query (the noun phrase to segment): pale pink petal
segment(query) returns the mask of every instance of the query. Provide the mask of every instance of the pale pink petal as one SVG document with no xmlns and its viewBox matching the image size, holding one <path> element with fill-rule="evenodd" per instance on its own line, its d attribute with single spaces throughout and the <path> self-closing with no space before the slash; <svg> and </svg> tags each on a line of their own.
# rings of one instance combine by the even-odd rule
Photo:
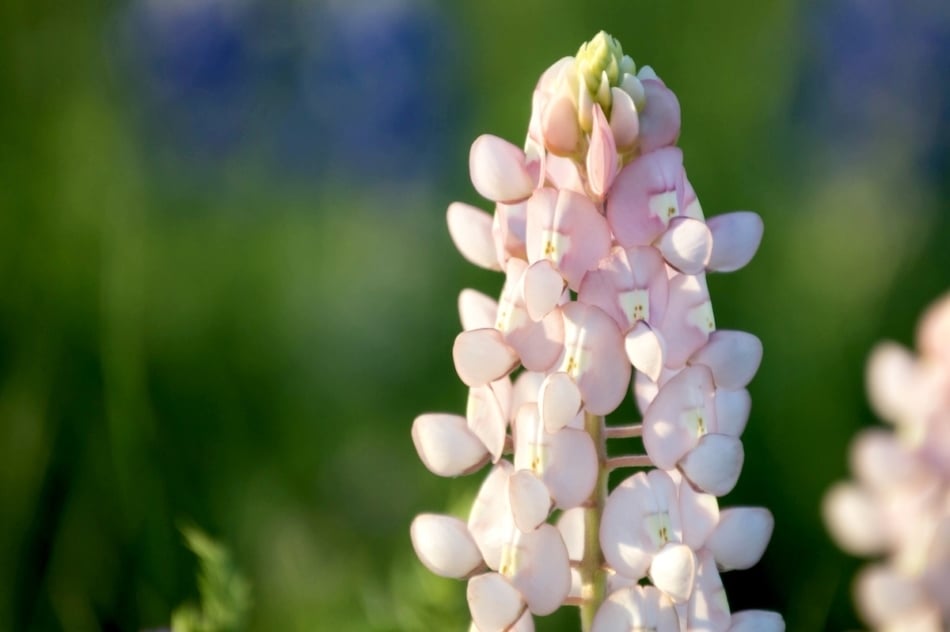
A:
<svg viewBox="0 0 950 632">
<path fill-rule="evenodd" d="M 950 294 L 945 294 L 927 309 L 920 321 L 917 332 L 917 345 L 923 355 L 937 359 L 950 367 Z"/>
<path fill-rule="evenodd" d="M 579 126 L 577 109 L 569 95 L 562 93 L 548 101 L 542 111 L 540 123 L 544 146 L 549 151 L 558 156 L 571 156 L 577 153 L 580 145 L 582 131 Z"/>
<path fill-rule="evenodd" d="M 550 154 L 548 154 L 545 163 L 545 173 L 547 180 L 547 184 L 559 190 L 568 190 L 576 192 L 582 195 L 586 195 L 585 184 L 578 169 L 578 165 L 571 159 Z"/>
<path fill-rule="evenodd" d="M 522 290 L 528 315 L 534 321 L 540 321 L 555 308 L 558 304 L 564 289 L 564 280 L 552 262 L 548 260 L 539 260 L 528 267 L 522 278 Z"/>
<path fill-rule="evenodd" d="M 848 553 L 861 556 L 873 555 L 883 552 L 889 544 L 888 534 L 883 519 L 882 512 L 875 499 L 868 491 L 853 484 L 838 482 L 826 494 L 822 504 L 822 512 L 825 524 L 836 543 Z"/>
<path fill-rule="evenodd" d="M 671 147 L 642 155 L 623 168 L 618 175 L 606 203 L 606 218 L 618 242 L 625 247 L 650 245 L 665 231 L 671 219 L 680 214 L 683 192 L 682 151 L 678 148 Z"/>
<path fill-rule="evenodd" d="M 528 198 L 534 189 L 534 181 L 528 169 L 524 152 L 514 145 L 496 136 L 483 134 L 474 141 L 470 153 L 469 163 L 471 180 L 478 193 L 489 200 L 506 203 L 514 203 Z"/>
<path fill-rule="evenodd" d="M 473 206 L 459 202 L 454 202 L 448 206 L 447 215 L 447 221 L 449 232 L 453 242 L 463 256 L 472 263 L 480 267 L 492 270 L 501 270 L 492 233 L 493 216 Z"/>
<path fill-rule="evenodd" d="M 610 234 L 606 221 L 588 197 L 568 190 L 556 191 L 550 188 L 543 188 L 536 191 L 528 202 L 526 243 L 529 263 L 548 258 L 555 264 L 572 290 L 577 291 L 585 273 L 597 267 L 600 259 L 607 255 L 610 249 Z"/>
<path fill-rule="evenodd" d="M 920 459 L 918 455 L 912 451 L 891 432 L 878 428 L 869 428 L 862 431 L 854 438 L 850 447 L 849 461 L 856 479 L 872 491 L 886 491 L 898 485 L 920 485 L 920 481 L 928 476 L 928 468 Z"/>
<path fill-rule="evenodd" d="M 603 311 L 595 307 L 573 302 L 562 307 L 564 322 L 564 349 L 556 364 L 557 370 L 565 372 L 574 379 L 581 393 L 585 408 L 593 415 L 606 415 L 616 409 L 622 401 L 630 384 L 631 368 L 623 347 L 623 337 L 615 322 Z"/>
<path fill-rule="evenodd" d="M 735 437 L 719 434 L 707 434 L 701 438 L 696 446 L 679 462 L 679 468 L 690 481 L 702 490 L 717 496 L 723 496 L 733 489 L 739 476 L 744 459 L 744 453 L 741 441 Z"/>
<path fill-rule="evenodd" d="M 747 610 L 732 614 L 729 632 L 785 632 L 785 623 L 781 615 L 775 612 L 758 610 Z"/>
<path fill-rule="evenodd" d="M 509 493 L 512 512 L 515 523 L 521 531 L 526 532 L 532 531 L 545 521 L 551 508 L 551 499 L 547 488 L 541 480 L 532 472 L 528 470 L 519 470 L 509 478 Z"/>
<path fill-rule="evenodd" d="M 709 260 L 712 246 L 712 235 L 704 222 L 687 217 L 674 217 L 660 239 L 658 246 L 667 262 L 676 269 L 687 274 L 698 274 L 704 270 Z"/>
<path fill-rule="evenodd" d="M 759 507 L 734 507 L 723 510 L 720 515 L 720 521 L 713 533 L 706 543 L 707 548 L 712 552 L 720 571 L 741 570 L 750 568 L 760 560 L 771 537 L 774 526 L 774 519 L 769 510 Z"/>
<path fill-rule="evenodd" d="M 681 371 L 679 369 L 675 370 L 664 368 L 658 382 L 654 382 L 642 372 L 635 372 L 634 377 L 633 392 L 639 412 L 643 415 L 655 398 L 658 393 L 660 388 L 666 384 L 666 383 Z"/>
<path fill-rule="evenodd" d="M 884 627 L 891 623 L 897 623 L 910 615 L 916 610 L 926 609 L 928 599 L 916 577 L 903 574 L 893 568 L 880 564 L 865 567 L 858 575 L 855 584 L 856 601 L 863 616 L 875 627 Z"/>
<path fill-rule="evenodd" d="M 422 514 L 415 517 L 411 525 L 410 532 L 413 547 L 420 560 L 429 570 L 438 575 L 450 578 L 462 578 L 469 575 L 482 565 L 482 557 L 464 522 L 455 517 L 432 514 Z"/>
<path fill-rule="evenodd" d="M 501 564 L 503 550 L 516 534 L 517 529 L 511 511 L 508 490 L 509 479 L 513 472 L 513 466 L 503 459 L 494 466 L 482 484 L 471 508 L 467 526 L 489 569 L 498 570 Z"/>
<path fill-rule="evenodd" d="M 717 432 L 736 437 L 740 437 L 746 426 L 751 408 L 751 398 L 747 389 L 733 390 L 717 389 L 715 393 L 715 404 L 717 423 Z"/>
<path fill-rule="evenodd" d="M 680 105 L 674 93 L 670 90 L 659 80 L 649 79 L 645 75 L 640 78 L 645 92 L 645 104 L 640 116 L 640 150 L 644 153 L 653 152 L 658 149 L 675 144 L 679 134 L 681 121 Z"/>
<path fill-rule="evenodd" d="M 680 515 L 675 484 L 668 474 L 660 470 L 652 470 L 648 473 L 640 472 L 624 480 L 609 496 L 604 509 L 599 537 L 605 560 L 618 573 L 633 579 L 639 579 L 644 576 L 655 554 L 669 541 L 679 542 L 682 535 Z"/>
<path fill-rule="evenodd" d="M 513 257 L 526 260 L 525 241 L 526 219 L 527 205 L 525 201 L 515 204 L 497 203 L 492 226 L 492 232 L 499 264 L 504 268 L 508 260 Z"/>
<path fill-rule="evenodd" d="M 701 550 L 697 555 L 699 562 L 693 594 L 690 598 L 688 606 L 687 627 L 690 632 L 726 632 L 731 624 L 729 605 L 723 585 L 712 554 L 707 550 Z"/>
<path fill-rule="evenodd" d="M 563 342 L 563 321 L 559 311 L 555 310 L 550 313 L 540 322 L 534 322 L 529 317 L 521 294 L 522 278 L 528 266 L 524 260 L 513 258 L 508 261 L 506 279 L 499 302 L 498 315 L 496 326 L 504 335 L 506 341 L 520 356 L 522 364 L 530 371 L 547 371 L 560 355 Z"/>
<path fill-rule="evenodd" d="M 634 368 L 644 373 L 653 381 L 658 381 L 664 367 L 663 358 L 664 343 L 661 337 L 644 322 L 640 321 L 625 335 L 624 346 L 628 359 Z"/>
<path fill-rule="evenodd" d="M 479 469 L 487 460 L 489 455 L 483 443 L 473 433 L 468 430 L 465 418 L 456 415 L 442 414 L 423 414 L 414 420 L 411 433 L 415 447 L 424 465 L 435 474 L 449 477 L 467 474 Z"/>
<path fill-rule="evenodd" d="M 892 422 L 899 422 L 906 419 L 913 404 L 913 399 L 907 395 L 913 391 L 914 385 L 918 378 L 918 371 L 915 358 L 907 349 L 895 343 L 886 342 L 877 345 L 868 360 L 866 381 L 869 398 L 873 408 L 881 417 Z"/>
<path fill-rule="evenodd" d="M 649 630 L 657 632 L 680 632 L 680 622 L 672 602 L 658 589 L 652 586 L 634 585 L 612 592 L 597 611 L 591 628 L 592 632 L 628 632 L 636 630 Z"/>
<path fill-rule="evenodd" d="M 458 301 L 458 307 L 462 326 L 465 331 L 477 329 L 491 328 L 495 326 L 498 309 L 498 304 L 494 299 L 476 290 L 467 288 L 461 291 Z"/>
<path fill-rule="evenodd" d="M 634 100 L 626 91 L 617 87 L 611 88 L 612 102 L 610 120 L 610 127 L 618 150 L 622 152 L 630 150 L 638 140 L 639 130 L 639 117 Z"/>
<path fill-rule="evenodd" d="M 701 437 L 715 427 L 715 409 L 713 403 L 713 386 L 711 372 L 704 365 L 694 365 L 683 370 L 663 386 L 645 413 L 643 424 L 643 444 L 655 465 L 663 469 L 673 469 L 681 458 L 696 446 Z"/>
<path fill-rule="evenodd" d="M 538 403 L 540 387 L 546 377 L 543 373 L 528 371 L 524 371 L 518 375 L 514 382 L 511 397 L 510 414 L 510 418 L 513 422 L 515 416 L 524 404 L 529 403 Z"/>
<path fill-rule="evenodd" d="M 537 530 L 521 535 L 513 555 L 515 570 L 510 580 L 523 596 L 531 612 L 536 615 L 547 615 L 556 610 L 568 595 L 571 587 L 570 563 L 565 546 L 557 529 L 551 524 L 542 524 Z"/>
<path fill-rule="evenodd" d="M 541 419 L 545 428 L 548 432 L 553 433 L 568 425 L 577 415 L 581 408 L 581 394 L 572 378 L 563 372 L 556 372 L 547 376 L 540 386 L 538 406 Z"/>
<path fill-rule="evenodd" d="M 524 613 L 513 626 L 509 627 L 505 632 L 534 632 L 535 628 L 532 615 L 527 609 Z"/>
<path fill-rule="evenodd" d="M 678 484 L 679 494 L 679 504 L 683 526 L 683 542 L 693 550 L 699 550 L 716 527 L 720 519 L 720 513 L 717 499 L 713 495 L 696 491 L 688 481 L 680 480 Z"/>
<path fill-rule="evenodd" d="M 666 366 L 673 369 L 681 367 L 697 351 L 706 343 L 711 332 L 716 329 L 714 316 L 707 286 L 702 276 L 677 274 L 669 280 L 669 300 L 665 316 L 659 329 L 666 342 Z"/>
<path fill-rule="evenodd" d="M 589 187 L 596 198 L 601 199 L 606 195 L 612 184 L 617 172 L 617 149 L 611 128 L 599 104 L 595 104 L 593 111 L 593 125 L 586 160 Z"/>
<path fill-rule="evenodd" d="M 503 452 L 506 436 L 508 421 L 507 411 L 492 385 L 485 385 L 471 388 L 467 402 L 466 413 L 467 424 L 472 433 L 478 437 L 491 454 L 492 460 L 497 462 Z"/>
<path fill-rule="evenodd" d="M 746 332 L 730 330 L 719 330 L 711 333 L 707 342 L 690 360 L 691 364 L 704 364 L 711 369 L 716 387 L 734 390 L 744 388 L 754 376 L 761 362 L 762 356 L 762 343 L 755 335 Z"/>
<path fill-rule="evenodd" d="M 520 592 L 512 585 L 508 579 L 497 573 L 487 573 L 470 578 L 467 588 L 467 598 L 471 615 L 474 623 L 480 632 L 500 632 L 506 630 L 520 618 L 525 609 L 526 605 Z"/>
<path fill-rule="evenodd" d="M 711 270 L 722 272 L 731 272 L 742 268 L 751 260 L 758 248 L 763 234 L 763 222 L 757 214 L 749 211 L 740 211 L 714 216 L 707 221 L 707 225 L 712 234 L 712 253 L 707 267 Z"/>
<path fill-rule="evenodd" d="M 649 572 L 649 576 L 653 584 L 662 591 L 675 603 L 685 603 L 691 595 L 696 572 L 696 559 L 691 549 L 683 544 L 667 543 L 653 558 Z"/>
<path fill-rule="evenodd" d="M 559 518 L 556 525 L 561 535 L 567 549 L 570 560 L 575 561 L 581 561 L 584 555 L 585 509 L 582 507 L 574 507 L 563 512 Z"/>
<path fill-rule="evenodd" d="M 493 328 L 465 331 L 457 336 L 453 348 L 453 358 L 456 370 L 461 380 L 468 386 L 480 386 L 501 378 L 511 372 L 519 363 L 518 353 L 505 343 L 502 333 Z"/>
<path fill-rule="evenodd" d="M 608 258 L 601 261 L 599 268 L 586 273 L 578 294 L 578 301 L 604 309 L 615 321 L 625 332 L 637 322 L 643 320 L 655 326 L 662 322 L 668 299 L 668 282 L 664 260 L 655 248 L 646 246 L 627 249 L 614 248 Z"/>
</svg>

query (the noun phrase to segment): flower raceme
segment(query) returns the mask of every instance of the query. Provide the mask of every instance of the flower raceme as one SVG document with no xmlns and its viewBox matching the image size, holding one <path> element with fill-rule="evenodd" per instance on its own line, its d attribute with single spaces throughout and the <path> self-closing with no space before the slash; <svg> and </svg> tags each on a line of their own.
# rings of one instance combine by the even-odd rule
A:
<svg viewBox="0 0 950 632">
<path fill-rule="evenodd" d="M 465 203 L 452 203 L 446 212 L 450 235 L 463 257 L 478 266 L 505 274 L 498 300 L 474 290 L 462 290 L 458 303 L 463 332 L 454 340 L 453 359 L 458 376 L 470 389 L 465 415 L 424 413 L 413 423 L 412 438 L 424 465 L 440 476 L 459 476 L 492 464 L 467 519 L 424 513 L 412 521 L 411 538 L 419 558 L 434 574 L 466 580 L 473 631 L 533 630 L 533 616 L 549 614 L 563 605 L 579 605 L 583 630 L 783 631 L 782 617 L 762 610 L 730 614 L 719 572 L 748 568 L 759 560 L 771 535 L 774 520 L 766 508 L 739 507 L 720 511 L 717 499 L 734 488 L 745 456 L 740 438 L 750 412 L 747 386 L 761 363 L 760 340 L 745 332 L 716 329 L 705 273 L 743 268 L 757 250 L 762 234 L 761 218 L 750 212 L 732 212 L 706 220 L 676 144 L 681 114 L 677 98 L 648 66 L 638 70 L 614 39 L 602 32 L 571 57 L 561 59 L 544 72 L 535 90 L 524 150 L 500 138 L 484 134 L 472 144 L 469 167 L 474 189 L 495 205 L 493 215 Z M 604 423 L 632 391 L 643 423 L 619 426 Z M 646 454 L 608 454 L 608 439 L 641 436 Z M 639 469 L 608 494 L 608 473 L 619 468 Z"/>
<path fill-rule="evenodd" d="M 852 443 L 850 459 L 855 481 L 837 483 L 825 497 L 824 513 L 831 535 L 850 554 L 879 556 L 882 560 L 861 570 L 855 583 L 855 597 L 860 615 L 876 630 L 941 631 L 950 626 L 950 293 L 932 306 L 920 322 L 917 339 L 920 355 L 916 357 L 896 343 L 883 343 L 872 352 L 868 366 L 867 378 L 870 401 L 879 415 L 894 425 L 893 432 L 877 428 L 863 430 Z"/>
</svg>

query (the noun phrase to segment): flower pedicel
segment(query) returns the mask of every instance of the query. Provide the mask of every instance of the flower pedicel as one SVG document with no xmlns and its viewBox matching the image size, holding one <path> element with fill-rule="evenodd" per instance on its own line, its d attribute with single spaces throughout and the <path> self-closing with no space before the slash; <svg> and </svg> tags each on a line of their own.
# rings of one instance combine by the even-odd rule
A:
<svg viewBox="0 0 950 632">
<path fill-rule="evenodd" d="M 740 269 L 753 257 L 762 236 L 762 220 L 752 212 L 725 213 L 706 221 L 675 144 L 681 125 L 678 99 L 649 67 L 638 69 L 613 38 L 602 32 L 571 56 L 554 63 L 542 76 L 534 92 L 525 150 L 488 134 L 475 139 L 470 152 L 470 175 L 477 192 L 495 204 L 493 216 L 464 203 L 452 203 L 446 213 L 450 235 L 466 260 L 506 275 L 498 300 L 467 288 L 458 299 L 463 330 L 452 348 L 457 374 L 470 389 L 465 415 L 424 413 L 413 423 L 412 438 L 424 465 L 440 476 L 459 476 L 492 465 L 465 520 L 428 513 L 414 519 L 410 536 L 421 562 L 438 575 L 466 580 L 473 630 L 533 630 L 533 615 L 547 615 L 563 605 L 579 606 L 583 630 L 689 630 L 769 632 L 785 629 L 779 614 L 762 611 L 730 612 L 719 572 L 753 566 L 763 554 L 773 528 L 773 516 L 764 508 L 741 507 L 719 510 L 717 498 L 733 489 L 744 461 L 740 437 L 750 413 L 749 383 L 761 362 L 762 347 L 755 335 L 716 328 L 704 273 Z M 605 420 L 631 391 L 643 415 L 641 425 L 607 426 Z M 641 436 L 646 454 L 608 455 L 608 439 Z M 619 467 L 640 469 L 608 494 L 607 475 Z"/>
</svg>

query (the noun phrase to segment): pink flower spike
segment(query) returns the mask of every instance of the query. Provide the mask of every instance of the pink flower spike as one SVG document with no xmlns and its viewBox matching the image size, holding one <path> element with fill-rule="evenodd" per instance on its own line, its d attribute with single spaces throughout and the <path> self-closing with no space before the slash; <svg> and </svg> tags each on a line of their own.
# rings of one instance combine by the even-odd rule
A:
<svg viewBox="0 0 950 632">
<path fill-rule="evenodd" d="M 572 156 L 577 153 L 581 143 L 582 133 L 578 121 L 578 113 L 573 101 L 567 93 L 561 93 L 547 102 L 542 110 L 541 119 L 541 132 L 545 148 L 553 154 L 560 156 Z"/>
<path fill-rule="evenodd" d="M 731 623 L 728 632 L 785 632 L 785 623 L 781 615 L 775 612 L 758 610 L 747 610 L 732 614 L 731 619 Z"/>
<path fill-rule="evenodd" d="M 751 398 L 747 389 L 733 390 L 717 389 L 715 393 L 715 404 L 717 423 L 717 431 L 722 434 L 737 437 L 741 436 L 747 424 L 751 408 Z"/>
<path fill-rule="evenodd" d="M 488 567 L 495 571 L 501 567 L 503 551 L 517 532 L 510 506 L 508 488 L 510 478 L 513 473 L 513 466 L 503 459 L 493 467 L 479 489 L 470 511 L 467 526 Z"/>
<path fill-rule="evenodd" d="M 522 150 L 505 140 L 493 135 L 483 134 L 476 139 L 471 148 L 469 161 L 471 180 L 478 193 L 489 200 L 506 203 L 514 203 L 528 198 L 535 187 L 535 182 L 527 167 L 525 154 Z"/>
<path fill-rule="evenodd" d="M 627 356 L 633 367 L 647 375 L 652 381 L 656 382 L 662 373 L 663 367 L 664 344 L 662 338 L 644 322 L 640 320 L 625 337 L 624 345 Z"/>
<path fill-rule="evenodd" d="M 547 488 L 541 480 L 532 472 L 528 470 L 521 470 L 514 473 L 509 480 L 509 499 L 515 524 L 521 531 L 526 533 L 535 530 L 547 519 L 551 508 L 551 499 Z"/>
<path fill-rule="evenodd" d="M 465 331 L 477 329 L 491 328 L 495 326 L 498 310 L 498 303 L 490 297 L 476 290 L 467 288 L 462 290 L 459 296 L 458 303 L 461 324 Z"/>
<path fill-rule="evenodd" d="M 692 356 L 689 363 L 706 365 L 711 369 L 716 387 L 733 390 L 744 388 L 751 381 L 758 369 L 762 358 L 762 343 L 755 335 L 746 332 L 730 330 L 719 330 L 711 333 L 705 346 Z"/>
<path fill-rule="evenodd" d="M 555 611 L 562 603 L 569 593 L 571 585 L 570 563 L 565 546 L 557 529 L 551 524 L 542 524 L 538 529 L 529 533 L 522 533 L 512 553 L 514 569 L 511 581 L 523 596 L 531 612 L 536 615 L 546 615 Z"/>
<path fill-rule="evenodd" d="M 548 260 L 539 260 L 528 267 L 522 278 L 522 290 L 528 315 L 535 322 L 540 321 L 558 305 L 564 288 L 564 281 L 552 262 Z"/>
<path fill-rule="evenodd" d="M 597 611 L 592 626 L 592 632 L 629 632 L 633 630 L 653 630 L 657 632 L 679 632 L 681 628 L 679 619 L 672 602 L 657 587 L 634 585 L 613 592 Z"/>
<path fill-rule="evenodd" d="M 498 573 L 487 573 L 470 578 L 467 588 L 467 599 L 471 615 L 474 623 L 480 632 L 498 632 L 506 630 L 521 617 L 526 605 L 520 592 L 503 576 Z"/>
<path fill-rule="evenodd" d="M 610 234 L 606 221 L 589 198 L 573 191 L 544 188 L 536 191 L 528 202 L 526 238 L 526 246 L 529 262 L 533 263 L 542 259 L 548 259 L 554 263 L 572 290 L 576 291 L 585 274 L 596 267 L 601 258 L 608 254 L 610 247 Z"/>
<path fill-rule="evenodd" d="M 592 193 L 598 200 L 602 200 L 606 195 L 615 178 L 617 170 L 617 149 L 611 128 L 599 104 L 595 104 L 593 108 L 593 126 L 586 161 L 588 180 Z"/>
<path fill-rule="evenodd" d="M 510 382 L 507 377 L 489 385 L 470 388 L 466 409 L 466 417 L 469 430 L 480 439 L 491 455 L 493 462 L 497 462 L 500 458 L 504 449 L 508 422 L 507 409 L 496 391 L 505 388 L 510 392 Z"/>
<path fill-rule="evenodd" d="M 649 79 L 644 76 L 640 78 L 644 90 L 646 103 L 640 115 L 639 123 L 640 127 L 639 141 L 640 151 L 645 154 L 675 144 L 680 132 L 681 118 L 680 105 L 674 93 L 670 90 L 659 79 Z"/>
<path fill-rule="evenodd" d="M 707 267 L 711 270 L 722 272 L 731 272 L 742 268 L 751 260 L 758 248 L 763 234 L 763 222 L 755 212 L 739 211 L 716 216 L 709 219 L 707 225 L 712 235 L 712 253 Z"/>
<path fill-rule="evenodd" d="M 606 218 L 618 242 L 625 247 L 650 245 L 665 231 L 671 219 L 680 214 L 683 197 L 683 182 L 682 151 L 674 146 L 640 156 L 622 169 L 615 180 L 611 194 L 606 203 Z"/>
<path fill-rule="evenodd" d="M 705 545 L 712 552 L 720 571 L 741 570 L 751 568 L 760 560 L 771 537 L 774 526 L 774 518 L 767 509 L 759 507 L 732 507 L 721 512 L 719 524 Z"/>
<path fill-rule="evenodd" d="M 667 262 L 676 269 L 687 274 L 700 274 L 708 264 L 712 247 L 712 235 L 704 222 L 699 220 L 686 217 L 674 217 L 670 222 L 668 229 L 661 236 L 658 246 Z"/>
<path fill-rule="evenodd" d="M 741 470 L 744 459 L 744 453 L 741 441 L 735 437 L 719 434 L 708 434 L 701 438 L 695 448 L 688 453 L 679 464 L 679 468 L 690 481 L 702 490 L 717 496 L 722 496 L 728 493 L 734 488 Z"/>
<path fill-rule="evenodd" d="M 550 433 L 554 433 L 568 425 L 577 415 L 581 409 L 581 394 L 572 378 L 563 372 L 556 372 L 547 376 L 540 386 L 538 406 L 540 416 L 546 431 Z"/>
<path fill-rule="evenodd" d="M 617 87 L 611 88 L 612 103 L 610 121 L 610 127 L 618 151 L 622 153 L 631 150 L 639 138 L 639 115 L 634 100 L 625 90 Z"/>
<path fill-rule="evenodd" d="M 696 572 L 696 559 L 691 549 L 683 544 L 668 543 L 653 558 L 649 572 L 650 579 L 655 586 L 669 596 L 674 603 L 685 603 L 689 598 L 692 591 Z"/>
<path fill-rule="evenodd" d="M 655 554 L 670 541 L 679 542 L 682 534 L 680 513 L 676 495 L 676 485 L 668 474 L 660 470 L 652 470 L 648 473 L 640 472 L 628 478 L 612 491 L 605 505 L 599 537 L 605 560 L 618 573 L 632 579 L 640 579 L 647 571 Z"/>
<path fill-rule="evenodd" d="M 519 363 L 518 354 L 507 344 L 499 331 L 493 328 L 486 328 L 461 332 L 456 338 L 453 348 L 453 358 L 456 370 L 463 383 L 471 387 L 484 385 L 503 377 L 512 371 Z"/>
<path fill-rule="evenodd" d="M 453 477 L 470 473 L 480 468 L 487 460 L 489 455 L 483 443 L 468 429 L 465 418 L 455 415 L 430 413 L 421 415 L 414 420 L 411 433 L 415 447 L 420 458 L 427 469 L 440 476 Z"/>
<path fill-rule="evenodd" d="M 458 579 L 469 575 L 482 565 L 482 557 L 464 522 L 455 517 L 432 514 L 420 514 L 414 518 L 410 528 L 411 540 L 416 553 L 422 563 L 432 572 L 443 577 Z"/>
<path fill-rule="evenodd" d="M 623 338 L 615 322 L 604 312 L 598 308 L 574 302 L 562 307 L 564 319 L 564 350 L 556 364 L 559 371 L 565 372 L 574 379 L 581 393 L 587 411 L 596 415 L 607 415 L 618 407 L 626 394 L 631 378 L 631 368 L 623 347 Z"/>
<path fill-rule="evenodd" d="M 473 206 L 459 202 L 454 202 L 448 206 L 447 215 L 447 221 L 449 232 L 453 242 L 465 259 L 477 266 L 491 270 L 501 270 L 492 233 L 493 217 Z"/>
<path fill-rule="evenodd" d="M 716 430 L 713 397 L 714 391 L 711 372 L 703 364 L 685 368 L 663 386 L 644 414 L 643 442 L 648 454 L 658 468 L 673 469 L 681 458 L 694 448 L 706 433 Z"/>
</svg>

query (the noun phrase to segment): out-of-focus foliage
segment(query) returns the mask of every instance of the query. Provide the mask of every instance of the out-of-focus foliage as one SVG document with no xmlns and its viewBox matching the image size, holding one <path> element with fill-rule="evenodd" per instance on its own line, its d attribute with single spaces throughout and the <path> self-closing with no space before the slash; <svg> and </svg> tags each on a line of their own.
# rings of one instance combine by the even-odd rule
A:
<svg viewBox="0 0 950 632">
<path fill-rule="evenodd" d="M 862 365 L 876 339 L 908 341 L 918 312 L 950 284 L 948 153 L 950 16 L 945 2 L 739 0 L 735 2 L 520 2 L 436 3 L 423 0 L 279 2 L 213 0 L 49 3 L 17 0 L 0 4 L 0 559 L 0 630 L 135 630 L 168 626 L 175 606 L 196 598 L 193 559 L 181 545 L 175 524 L 190 520 L 218 536 L 254 589 L 248 630 L 463 630 L 464 585 L 432 576 L 414 559 L 407 534 L 412 514 L 463 507 L 480 479 L 436 480 L 418 462 L 408 433 L 413 416 L 427 410 L 462 411 L 466 392 L 453 373 L 450 348 L 458 328 L 455 299 L 463 286 L 497 293 L 501 277 L 470 267 L 453 249 L 444 224 L 444 208 L 453 198 L 481 204 L 467 180 L 467 147 L 477 134 L 489 131 L 519 143 L 525 134 L 532 87 L 542 70 L 602 28 L 616 36 L 639 64 L 651 64 L 681 98 L 686 165 L 708 215 L 746 207 L 761 213 L 767 229 L 760 253 L 745 271 L 710 280 L 719 326 L 755 332 L 764 342 L 765 360 L 753 385 L 744 474 L 726 503 L 768 505 L 776 515 L 775 538 L 760 566 L 725 577 L 734 608 L 763 607 L 784 610 L 790 631 L 855 628 L 848 583 L 855 565 L 833 548 L 818 517 L 821 493 L 846 472 L 846 444 L 857 428 L 875 422 L 865 403 Z M 541 630 L 576 629 L 576 613 L 567 610 L 538 624 Z"/>
</svg>

